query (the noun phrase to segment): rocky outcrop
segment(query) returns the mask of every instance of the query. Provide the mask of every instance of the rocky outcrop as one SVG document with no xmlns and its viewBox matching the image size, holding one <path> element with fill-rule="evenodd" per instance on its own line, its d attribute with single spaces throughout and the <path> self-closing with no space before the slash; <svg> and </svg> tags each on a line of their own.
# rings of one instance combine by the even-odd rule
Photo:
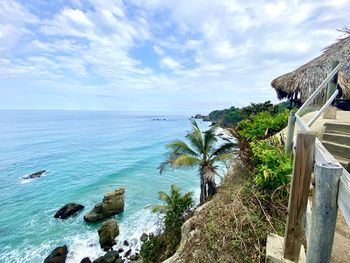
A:
<svg viewBox="0 0 350 263">
<path fill-rule="evenodd" d="M 70 216 L 78 212 L 84 208 L 84 206 L 80 204 L 73 203 L 69 203 L 65 205 L 56 212 L 54 216 L 56 218 L 65 219 Z"/>
<path fill-rule="evenodd" d="M 92 263 L 90 259 L 88 258 L 90 257 L 86 257 L 82 259 L 80 263 Z"/>
<path fill-rule="evenodd" d="M 124 188 L 120 188 L 113 191 L 105 194 L 102 202 L 95 205 L 95 206 L 91 211 L 86 214 L 85 213 L 84 220 L 87 222 L 96 222 L 109 217 L 115 215 L 124 211 L 124 203 L 125 199 L 124 194 L 125 190 Z"/>
<path fill-rule="evenodd" d="M 119 254 L 115 251 L 110 251 L 105 254 L 105 255 L 100 257 L 93 261 L 93 263 L 114 263 L 119 262 L 116 260 L 119 260 Z"/>
<path fill-rule="evenodd" d="M 35 178 L 40 177 L 47 171 L 45 170 L 40 170 L 42 171 L 38 171 L 30 174 L 28 175 L 27 175 L 20 177 L 23 179 L 31 179 Z"/>
<path fill-rule="evenodd" d="M 112 246 L 116 244 L 115 238 L 119 235 L 119 228 L 116 220 L 112 219 L 111 219 L 102 223 L 101 227 L 98 231 L 99 238 L 99 242 L 102 249 L 106 251 L 112 248 Z"/>
<path fill-rule="evenodd" d="M 140 241 L 143 242 L 147 241 L 148 237 L 149 236 L 145 233 L 143 233 L 140 238 Z"/>
<path fill-rule="evenodd" d="M 44 261 L 44 263 L 65 263 L 68 251 L 67 247 L 65 244 L 64 246 L 55 248 L 50 254 Z"/>
</svg>

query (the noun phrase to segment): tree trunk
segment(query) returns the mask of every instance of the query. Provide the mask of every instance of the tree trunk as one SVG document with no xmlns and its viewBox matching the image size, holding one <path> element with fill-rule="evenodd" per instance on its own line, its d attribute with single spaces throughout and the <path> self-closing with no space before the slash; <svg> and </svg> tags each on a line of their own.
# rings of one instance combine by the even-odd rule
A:
<svg viewBox="0 0 350 263">
<path fill-rule="evenodd" d="M 207 197 L 211 197 L 215 195 L 217 191 L 216 185 L 215 181 L 209 181 L 208 179 L 207 183 L 208 187 L 208 193 Z"/>
<path fill-rule="evenodd" d="M 200 175 L 200 204 L 203 204 L 206 200 L 206 185 L 204 180 L 203 175 Z"/>
</svg>

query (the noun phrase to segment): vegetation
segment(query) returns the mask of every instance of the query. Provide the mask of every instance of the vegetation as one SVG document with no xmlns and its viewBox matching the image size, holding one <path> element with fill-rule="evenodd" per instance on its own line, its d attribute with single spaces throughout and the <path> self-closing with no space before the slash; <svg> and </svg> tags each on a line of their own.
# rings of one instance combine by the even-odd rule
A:
<svg viewBox="0 0 350 263">
<path fill-rule="evenodd" d="M 159 199 L 164 202 L 163 204 L 153 205 L 152 208 L 152 212 L 157 213 L 163 213 L 165 214 L 164 218 L 165 230 L 169 230 L 181 227 L 184 221 L 184 217 L 185 213 L 189 211 L 189 210 L 193 205 L 192 192 L 188 192 L 183 195 L 182 196 L 180 192 L 180 188 L 173 184 L 171 187 L 171 191 L 170 195 L 169 195 L 163 191 L 158 191 Z"/>
<path fill-rule="evenodd" d="M 255 185 L 249 176 L 250 170 L 246 167 L 236 163 L 225 178 L 218 192 L 210 202 L 194 216 L 193 221 L 194 234 L 193 239 L 189 238 L 187 242 L 183 246 L 185 251 L 181 251 L 181 257 L 184 262 L 265 262 L 265 247 L 267 237 L 271 232 L 282 236 L 284 233 L 284 224 L 286 220 L 287 208 L 287 200 L 284 195 L 283 198 L 276 195 L 272 198 L 270 193 Z"/>
<path fill-rule="evenodd" d="M 236 130 L 241 140 L 249 141 L 263 139 L 269 137 L 282 129 L 286 126 L 288 121 L 289 111 L 286 110 L 273 116 L 271 113 L 264 111 L 250 117 L 242 121 L 237 125 Z"/>
<path fill-rule="evenodd" d="M 268 189 L 277 189 L 284 185 L 288 185 L 290 181 L 290 177 L 292 172 L 292 162 L 290 156 L 285 153 L 283 145 L 275 138 L 272 138 L 268 140 L 255 141 L 251 143 L 252 155 L 252 161 L 255 167 L 253 171 L 254 179 L 256 185 Z"/>
<path fill-rule="evenodd" d="M 231 142 L 227 142 L 221 145 L 217 146 L 217 137 L 216 139 L 214 128 L 212 128 L 202 133 L 195 121 L 192 121 L 193 131 L 187 134 L 186 138 L 189 142 L 189 145 L 185 142 L 181 140 L 175 140 L 165 146 L 169 149 L 169 154 L 166 160 L 160 165 L 160 174 L 168 167 L 173 168 L 198 168 L 198 173 L 200 177 L 200 187 L 201 191 L 200 196 L 200 203 L 202 204 L 215 194 L 217 190 L 215 180 L 218 170 L 217 164 L 233 158 L 236 147 L 236 144 Z"/>
<path fill-rule="evenodd" d="M 158 192 L 159 198 L 164 204 L 152 205 L 152 212 L 164 214 L 164 223 L 165 227 L 164 232 L 157 236 L 152 235 L 143 243 L 141 250 L 141 255 L 144 263 L 154 263 L 163 261 L 175 253 L 177 247 L 181 239 L 181 227 L 185 219 L 185 217 L 193 206 L 192 192 L 188 192 L 183 195 L 180 192 L 180 188 L 175 185 L 172 185 L 170 195 L 162 191 Z"/>
<path fill-rule="evenodd" d="M 193 122 L 193 131 L 185 137 L 189 140 L 189 145 L 182 141 L 174 141 L 167 145 L 170 154 L 167 159 L 161 166 L 161 173 L 165 167 L 178 168 L 190 168 L 197 167 L 201 180 L 201 204 L 216 192 L 216 187 L 214 182 L 215 191 L 212 192 L 210 183 L 216 172 L 216 163 L 238 154 L 239 158 L 230 168 L 217 194 L 203 207 L 195 212 L 190 222 L 191 226 L 186 232 L 194 230 L 184 239 L 186 243 L 181 245 L 181 259 L 185 262 L 265 262 L 265 249 L 267 236 L 271 233 L 283 235 L 286 221 L 288 193 L 292 163 L 290 157 L 284 153 L 283 140 L 279 140 L 275 134 L 286 126 L 289 113 L 286 109 L 286 104 L 274 105 L 269 102 L 253 104 L 240 109 L 233 107 L 223 111 L 215 111 L 209 114 L 208 118 L 212 120 L 219 120 L 219 124 L 225 126 L 234 124 L 234 131 L 237 143 L 229 143 L 216 147 L 216 140 L 213 128 L 203 133 L 199 129 L 197 123 Z M 167 227 L 163 235 L 152 237 L 143 245 L 141 254 L 146 258 L 145 262 L 159 262 L 173 254 L 181 239 L 180 226 L 184 222 L 179 213 L 169 217 L 171 222 L 176 222 L 175 218 L 179 219 L 179 223 L 174 223 L 174 227 Z M 165 205 L 156 207 L 156 211 L 173 210 L 171 199 L 164 196 Z M 172 225 L 167 221 L 166 225 Z"/>
<path fill-rule="evenodd" d="M 229 127 L 234 126 L 241 121 L 261 112 L 267 112 L 273 115 L 277 114 L 277 113 L 285 111 L 288 107 L 288 102 L 282 102 L 276 105 L 273 105 L 270 100 L 262 103 L 252 103 L 248 106 L 241 108 L 232 107 L 228 109 L 211 111 L 205 120 L 214 122 L 217 126 Z"/>
</svg>

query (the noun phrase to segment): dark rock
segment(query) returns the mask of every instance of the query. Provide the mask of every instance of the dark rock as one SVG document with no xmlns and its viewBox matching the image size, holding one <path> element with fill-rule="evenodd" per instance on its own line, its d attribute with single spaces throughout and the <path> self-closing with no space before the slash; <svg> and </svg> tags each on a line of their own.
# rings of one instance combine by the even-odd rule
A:
<svg viewBox="0 0 350 263">
<path fill-rule="evenodd" d="M 93 263 L 115 263 L 119 258 L 119 254 L 115 251 L 110 251 L 105 254 L 105 255 L 100 257 L 93 261 Z"/>
<path fill-rule="evenodd" d="M 129 249 L 124 255 L 125 258 L 129 257 L 132 251 L 132 249 Z"/>
<path fill-rule="evenodd" d="M 102 249 L 107 250 L 108 250 L 113 247 L 112 246 L 116 244 L 115 238 L 119 235 L 119 228 L 116 220 L 112 219 L 111 219 L 102 223 L 101 227 L 98 231 L 99 238 L 99 242 Z"/>
<path fill-rule="evenodd" d="M 40 177 L 46 172 L 46 170 L 42 170 L 40 171 L 39 171 L 32 173 L 28 175 L 23 176 L 20 178 L 25 179 L 30 179 Z"/>
<path fill-rule="evenodd" d="M 84 206 L 80 204 L 73 203 L 69 203 L 65 205 L 56 212 L 54 216 L 56 218 L 66 219 L 68 217 L 78 212 L 84 208 Z"/>
<path fill-rule="evenodd" d="M 80 263 L 92 263 L 90 259 L 88 258 L 90 257 L 86 257 L 82 259 Z"/>
<path fill-rule="evenodd" d="M 145 233 L 143 233 L 140 238 L 140 241 L 143 242 L 147 241 L 148 237 L 149 236 Z"/>
<path fill-rule="evenodd" d="M 138 255 L 134 254 L 136 255 L 131 255 L 130 258 L 131 261 L 135 261 L 139 259 L 139 255 Z"/>
<path fill-rule="evenodd" d="M 119 258 L 114 262 L 117 263 L 123 263 L 125 261 L 121 258 Z"/>
<path fill-rule="evenodd" d="M 120 248 L 116 251 L 119 253 L 125 252 L 124 251 L 124 249 L 122 248 Z"/>
<path fill-rule="evenodd" d="M 125 246 L 129 246 L 129 242 L 126 240 L 124 240 L 123 245 Z"/>
<path fill-rule="evenodd" d="M 64 246 L 58 247 L 53 250 L 50 254 L 44 261 L 44 263 L 65 263 L 68 251 L 67 247 L 65 244 Z"/>
<path fill-rule="evenodd" d="M 124 188 L 120 188 L 113 191 L 105 194 L 102 202 L 95 205 L 95 206 L 91 211 L 86 214 L 85 213 L 84 220 L 87 222 L 96 222 L 101 220 L 112 216 L 122 212 L 124 211 L 124 202 L 125 198 L 124 197 L 125 190 Z"/>
</svg>

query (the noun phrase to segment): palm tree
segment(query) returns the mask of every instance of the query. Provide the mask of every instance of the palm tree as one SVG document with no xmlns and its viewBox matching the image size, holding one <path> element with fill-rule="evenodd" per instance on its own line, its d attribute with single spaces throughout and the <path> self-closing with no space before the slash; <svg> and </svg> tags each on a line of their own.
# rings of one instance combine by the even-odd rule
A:
<svg viewBox="0 0 350 263">
<path fill-rule="evenodd" d="M 164 220 L 165 226 L 169 229 L 175 229 L 181 227 L 184 220 L 183 215 L 192 207 L 193 203 L 192 196 L 193 192 L 188 192 L 183 195 L 181 195 L 179 187 L 174 184 L 171 187 L 170 195 L 163 191 L 158 192 L 159 199 L 163 201 L 163 204 L 151 205 L 150 207 L 153 213 L 158 213 L 165 214 L 165 222 Z"/>
<path fill-rule="evenodd" d="M 218 168 L 217 163 L 224 162 L 232 158 L 235 152 L 236 144 L 231 142 L 227 142 L 217 147 L 217 138 L 215 135 L 215 131 L 213 127 L 202 133 L 197 124 L 193 119 L 192 121 L 193 131 L 187 134 L 186 138 L 189 142 L 189 145 L 185 142 L 181 140 L 175 140 L 166 145 L 169 151 L 169 155 L 165 161 L 159 167 L 161 175 L 167 167 L 174 168 L 198 168 L 198 173 L 200 177 L 200 187 L 201 191 L 200 196 L 200 202 L 201 204 L 208 200 L 208 198 L 214 195 L 217 190 L 215 180 L 215 175 L 218 175 Z"/>
</svg>

